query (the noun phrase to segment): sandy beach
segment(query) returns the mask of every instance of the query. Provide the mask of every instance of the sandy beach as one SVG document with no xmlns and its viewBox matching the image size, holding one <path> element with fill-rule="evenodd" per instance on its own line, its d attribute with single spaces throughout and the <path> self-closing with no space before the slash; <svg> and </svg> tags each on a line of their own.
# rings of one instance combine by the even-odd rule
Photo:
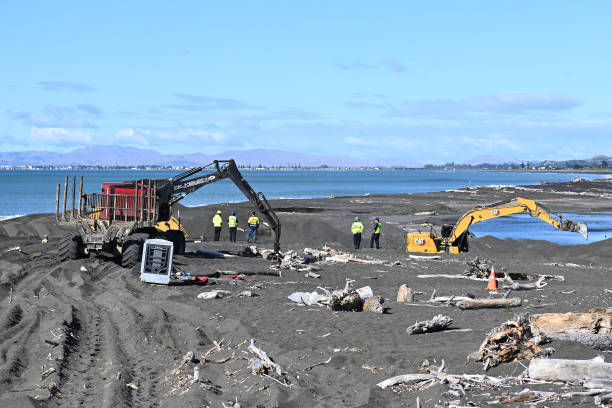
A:
<svg viewBox="0 0 612 408">
<path fill-rule="evenodd" d="M 224 407 L 237 402 L 243 407 L 413 407 L 418 396 L 422 407 L 447 406 L 453 401 L 459 406 L 485 406 L 503 394 L 513 394 L 525 388 L 557 392 L 574 388 L 551 384 L 475 389 L 454 395 L 444 383 L 420 391 L 381 389 L 376 383 L 399 374 L 419 373 L 424 359 L 452 374 L 485 374 L 482 362 L 466 363 L 467 355 L 477 350 L 491 329 L 521 313 L 584 312 L 592 308 L 611 308 L 611 240 L 584 245 L 560 246 L 534 237 L 528 240 L 500 240 L 489 236 L 470 240 L 470 252 L 427 261 L 410 258 L 405 251 L 406 230 L 429 230 L 424 224 L 452 223 L 472 207 L 519 196 L 536 200 L 555 212 L 612 211 L 612 179 L 513 187 L 491 187 L 406 195 L 379 195 L 292 200 L 270 200 L 282 223 L 281 249 L 298 251 L 326 246 L 369 260 L 385 260 L 387 264 L 317 263 L 319 278 L 306 277 L 303 271 L 282 270 L 282 276 L 248 275 L 253 281 L 225 281 L 210 285 L 153 285 L 139 282 L 139 265 L 130 270 L 119 267 L 109 255 L 58 263 L 56 243 L 61 233 L 50 214 L 30 215 L 0 222 L 0 407 Z M 199 247 L 235 254 L 243 253 L 245 232 L 239 231 L 237 243 L 229 243 L 225 228 L 220 242 L 211 242 L 213 230 L 210 220 L 215 211 L 238 211 L 239 225 L 244 227 L 251 208 L 247 202 L 180 209 L 181 220 L 192 238 L 205 237 L 203 242 L 188 242 L 186 255 L 174 257 L 175 265 L 185 273 L 209 275 L 219 270 L 242 273 L 270 271 L 271 262 L 258 257 L 205 258 L 194 252 Z M 544 289 L 515 292 L 524 302 L 517 308 L 462 310 L 452 305 L 426 303 L 435 288 L 437 295 L 470 295 L 487 298 L 486 282 L 461 279 L 417 278 L 418 274 L 462 274 L 474 258 L 494 262 L 497 272 L 562 275 L 565 281 L 550 280 Z M 370 286 L 374 294 L 384 297 L 387 314 L 332 311 L 325 307 L 298 305 L 287 298 L 295 291 L 312 292 L 319 286 L 331 289 L 344 288 L 347 279 L 355 280 L 354 287 Z M 283 370 L 282 378 L 253 374 L 248 366 L 253 355 L 247 350 L 252 338 Z M 455 330 L 408 336 L 406 327 L 440 313 L 453 317 Z M 590 359 L 603 352 L 575 342 L 553 340 L 554 358 Z M 512 361 L 487 370 L 487 376 L 520 376 L 529 361 Z M 362 249 L 354 251 L 349 226 L 356 215 L 367 221 Z M 380 216 L 384 224 L 380 250 L 369 249 L 370 218 Z M 576 396 L 545 403 L 556 407 L 593 405 L 593 396 Z M 403 283 L 418 293 L 414 303 L 396 303 L 398 289 Z M 258 236 L 257 247 L 272 248 L 271 230 L 263 225 Z M 231 291 L 232 295 L 214 299 L 197 299 L 198 293 L 216 289 Z M 187 352 L 193 352 L 195 358 L 178 368 Z M 257 297 L 239 297 L 235 294 L 249 289 Z M 50 234 L 49 244 L 41 244 L 42 234 Z M 194 369 L 199 370 L 199 381 L 193 381 Z"/>
</svg>

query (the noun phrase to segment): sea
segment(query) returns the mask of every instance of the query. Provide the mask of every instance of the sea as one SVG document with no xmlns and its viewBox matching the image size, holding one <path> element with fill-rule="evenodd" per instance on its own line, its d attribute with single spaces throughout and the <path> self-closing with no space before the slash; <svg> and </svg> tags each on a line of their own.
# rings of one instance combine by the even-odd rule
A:
<svg viewBox="0 0 612 408">
<path fill-rule="evenodd" d="M 375 194 L 421 193 L 480 186 L 500 186 L 535 185 L 545 182 L 569 181 L 577 178 L 596 179 L 606 175 L 568 173 L 471 171 L 386 171 L 350 170 L 241 170 L 243 176 L 255 191 L 264 193 L 268 199 L 280 199 L 284 198 L 299 199 L 335 196 L 356 196 Z M 117 182 L 144 179 L 158 179 L 169 178 L 183 172 L 179 170 L 0 170 L 0 221 L 26 214 L 55 212 L 56 185 L 61 184 L 62 188 L 66 175 L 72 184 L 72 176 L 84 176 L 84 192 L 100 192 L 102 182 Z M 578 234 L 559 231 L 542 222 L 535 222 L 528 216 L 513 216 L 496 219 L 474 225 L 469 230 L 477 236 L 491 235 L 501 238 L 539 238 L 562 244 L 578 244 L 596 241 L 612 236 L 612 213 L 593 213 L 589 214 L 564 214 L 569 219 L 588 223 L 591 232 L 587 241 Z M 246 201 L 245 197 L 229 179 L 208 185 L 189 195 L 180 202 L 184 205 L 191 206 Z"/>
</svg>

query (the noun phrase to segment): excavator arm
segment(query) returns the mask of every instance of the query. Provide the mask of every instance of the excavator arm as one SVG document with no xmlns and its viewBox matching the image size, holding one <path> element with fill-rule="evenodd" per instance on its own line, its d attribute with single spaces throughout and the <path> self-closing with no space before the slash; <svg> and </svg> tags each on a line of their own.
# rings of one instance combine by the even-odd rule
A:
<svg viewBox="0 0 612 408">
<path fill-rule="evenodd" d="M 448 242 L 452 244 L 463 238 L 469 227 L 474 224 L 483 221 L 491 219 L 514 214 L 525 213 L 538 218 L 548 223 L 556 228 L 566 231 L 578 232 L 586 238 L 588 238 L 588 232 L 586 224 L 563 219 L 561 215 L 552 213 L 533 200 L 517 197 L 516 199 L 504 201 L 483 207 L 478 207 L 471 210 L 459 219 L 448 237 Z"/>
<path fill-rule="evenodd" d="M 468 231 L 470 226 L 476 223 L 499 217 L 515 214 L 526 213 L 538 218 L 561 230 L 577 232 L 588 239 L 588 232 L 586 224 L 565 219 L 560 215 L 552 213 L 540 204 L 532 200 L 517 197 L 517 198 L 496 203 L 486 206 L 477 207 L 469 211 L 460 218 L 454 226 L 443 225 L 440 237 L 433 230 L 429 233 L 421 232 L 412 232 L 407 235 L 406 249 L 408 252 L 439 253 L 446 252 L 456 254 L 468 251 Z"/>
<path fill-rule="evenodd" d="M 169 206 L 173 205 L 189 194 L 196 191 L 204 186 L 224 179 L 229 178 L 247 198 L 250 202 L 256 206 L 259 212 L 265 216 L 275 234 L 274 247 L 274 252 L 279 252 L 280 248 L 281 223 L 263 193 L 259 193 L 255 192 L 246 180 L 242 176 L 236 165 L 234 160 L 216 160 L 207 166 L 196 167 L 169 179 L 163 180 L 158 180 L 158 194 L 162 201 L 167 201 Z M 214 165 L 214 171 L 194 178 L 188 178 L 208 168 Z"/>
</svg>

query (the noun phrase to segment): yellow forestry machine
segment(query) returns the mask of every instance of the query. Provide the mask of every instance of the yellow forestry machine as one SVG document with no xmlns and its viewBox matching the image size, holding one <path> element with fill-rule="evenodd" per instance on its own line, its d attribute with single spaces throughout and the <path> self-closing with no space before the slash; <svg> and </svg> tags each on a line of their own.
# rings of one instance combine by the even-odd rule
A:
<svg viewBox="0 0 612 408">
<path fill-rule="evenodd" d="M 68 178 L 66 176 L 63 198 L 63 210 L 60 214 L 60 185 L 57 186 L 56 205 L 56 219 L 60 225 L 71 230 L 60 238 L 58 244 L 59 261 L 78 258 L 86 254 L 103 250 L 114 253 L 123 267 L 130 268 L 140 261 L 144 240 L 151 238 L 164 238 L 174 243 L 174 254 L 183 254 L 185 250 L 185 240 L 187 233 L 180 223 L 172 214 L 173 205 L 189 194 L 208 184 L 224 179 L 229 178 L 268 221 L 275 234 L 274 249 L 277 254 L 280 249 L 280 238 L 281 226 L 278 218 L 262 192 L 256 193 L 242 176 L 233 160 L 216 160 L 208 165 L 194 168 L 167 179 L 146 179 L 116 183 L 102 183 L 102 193 L 83 193 L 83 178 L 81 177 L 78 204 L 75 204 L 76 188 L 76 177 L 73 178 L 72 197 L 72 208 L 67 212 Z M 189 178 L 205 169 L 213 172 L 196 177 Z"/>
<path fill-rule="evenodd" d="M 440 237 L 435 232 L 423 233 L 407 233 L 407 252 L 434 253 L 449 253 L 456 254 L 468 251 L 468 230 L 471 225 L 482 221 L 514 214 L 526 213 L 542 220 L 563 231 L 577 232 L 588 238 L 587 224 L 564 219 L 561 215 L 552 213 L 533 200 L 517 197 L 517 198 L 475 208 L 469 211 L 459 219 L 455 225 L 442 225 Z"/>
</svg>

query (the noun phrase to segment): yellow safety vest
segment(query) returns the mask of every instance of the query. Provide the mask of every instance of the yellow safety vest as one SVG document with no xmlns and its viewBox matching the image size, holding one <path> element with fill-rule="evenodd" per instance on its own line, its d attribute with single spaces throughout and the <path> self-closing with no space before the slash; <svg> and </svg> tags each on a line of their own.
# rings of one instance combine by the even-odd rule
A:
<svg viewBox="0 0 612 408">
<path fill-rule="evenodd" d="M 248 224 L 251 226 L 255 226 L 259 225 L 259 221 L 258 217 L 254 216 L 251 216 L 248 220 Z"/>
<path fill-rule="evenodd" d="M 362 233 L 364 228 L 363 224 L 359 221 L 357 221 L 352 224 L 351 229 L 352 234 Z"/>
<path fill-rule="evenodd" d="M 380 222 L 376 222 L 378 223 L 375 223 L 374 233 L 376 234 L 380 234 L 381 233 L 382 223 Z"/>
<path fill-rule="evenodd" d="M 222 218 L 219 214 L 215 214 L 212 221 L 215 228 L 216 227 L 221 227 L 222 225 Z"/>
<path fill-rule="evenodd" d="M 228 226 L 231 227 L 236 227 L 237 225 L 237 217 L 235 216 L 229 216 L 228 219 Z"/>
</svg>

